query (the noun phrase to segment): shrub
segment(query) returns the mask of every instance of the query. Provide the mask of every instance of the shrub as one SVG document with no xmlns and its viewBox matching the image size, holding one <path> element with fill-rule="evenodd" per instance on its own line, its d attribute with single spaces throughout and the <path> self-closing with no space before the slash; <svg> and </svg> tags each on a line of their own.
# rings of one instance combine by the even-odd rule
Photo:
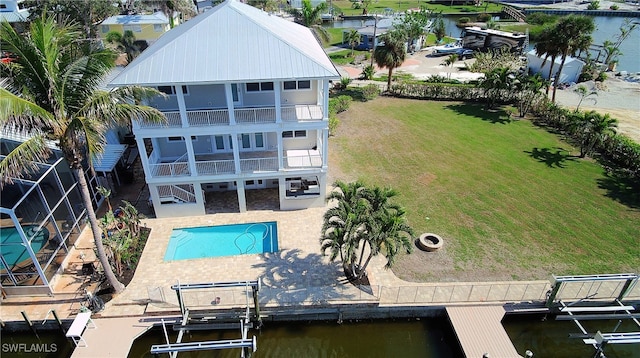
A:
<svg viewBox="0 0 640 358">
<path fill-rule="evenodd" d="M 374 84 L 370 84 L 365 86 L 361 88 L 361 90 L 363 97 L 365 101 L 369 101 L 374 99 L 380 94 L 380 90 L 378 86 Z"/>
<path fill-rule="evenodd" d="M 598 74 L 598 78 L 597 76 L 596 81 L 600 82 L 604 82 L 607 78 L 607 74 L 605 72 L 601 72 Z"/>
<path fill-rule="evenodd" d="M 329 117 L 329 124 L 328 122 L 329 130 L 329 135 L 335 135 L 335 132 L 339 124 L 339 120 L 335 114 L 330 114 Z"/>
<path fill-rule="evenodd" d="M 370 80 L 372 79 L 375 72 L 375 68 L 373 66 L 369 65 L 365 66 L 362 73 L 362 79 L 366 80 Z"/>
<path fill-rule="evenodd" d="M 528 24 L 539 25 L 543 25 L 547 23 L 551 23 L 556 21 L 557 16 L 555 15 L 551 15 L 540 12 L 534 12 L 536 13 L 532 13 L 526 17 L 526 21 Z"/>
<path fill-rule="evenodd" d="M 600 4 L 598 0 L 592 0 L 587 7 L 587 10 L 598 10 L 600 5 Z"/>
<path fill-rule="evenodd" d="M 620 7 L 616 4 L 612 4 L 609 8 L 611 10 L 618 10 L 619 8 Z"/>
<path fill-rule="evenodd" d="M 340 113 L 346 111 L 349 107 L 352 100 L 353 99 L 349 96 L 345 95 L 342 95 L 335 98 L 335 105 L 336 113 Z"/>
<path fill-rule="evenodd" d="M 480 13 L 477 17 L 477 21 L 482 22 L 486 22 L 490 20 L 491 19 L 491 15 L 487 13 Z"/>
<path fill-rule="evenodd" d="M 465 24 L 469 22 L 470 22 L 470 18 L 468 17 L 462 17 L 458 19 L 458 23 L 461 24 Z"/>
</svg>

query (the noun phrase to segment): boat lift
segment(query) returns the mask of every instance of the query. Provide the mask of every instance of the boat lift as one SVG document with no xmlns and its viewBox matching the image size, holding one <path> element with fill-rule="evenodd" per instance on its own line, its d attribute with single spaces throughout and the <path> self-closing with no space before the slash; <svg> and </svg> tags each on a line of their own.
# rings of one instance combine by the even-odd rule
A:
<svg viewBox="0 0 640 358">
<path fill-rule="evenodd" d="M 170 343 L 166 327 L 165 321 L 162 319 L 162 325 L 165 337 L 166 344 L 156 345 L 152 345 L 150 352 L 152 354 L 168 353 L 170 357 L 175 358 L 179 352 L 198 351 L 226 349 L 241 348 L 241 357 L 244 358 L 257 350 L 257 344 L 256 337 L 249 338 L 248 333 L 249 329 L 254 327 L 251 321 L 250 306 L 247 297 L 246 308 L 243 317 L 239 320 L 239 324 L 235 323 L 205 323 L 189 324 L 189 319 L 190 312 L 189 308 L 185 307 L 183 296 L 183 291 L 199 289 L 232 288 L 230 287 L 244 287 L 248 297 L 249 286 L 251 287 L 255 309 L 255 317 L 257 322 L 261 323 L 258 300 L 258 292 L 260 288 L 260 280 L 254 281 L 245 281 L 213 283 L 178 284 L 171 287 L 177 294 L 182 316 L 181 324 L 174 324 L 173 329 L 179 331 L 178 336 L 175 343 Z M 181 343 L 185 331 L 193 330 L 224 329 L 237 328 L 240 327 L 241 339 Z"/>
</svg>

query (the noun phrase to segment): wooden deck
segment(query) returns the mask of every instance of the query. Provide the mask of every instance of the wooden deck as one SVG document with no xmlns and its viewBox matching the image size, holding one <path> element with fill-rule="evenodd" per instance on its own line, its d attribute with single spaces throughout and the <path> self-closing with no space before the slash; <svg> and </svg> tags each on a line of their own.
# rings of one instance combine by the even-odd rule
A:
<svg viewBox="0 0 640 358">
<path fill-rule="evenodd" d="M 502 358 L 521 357 L 516 350 L 501 323 L 503 317 L 505 312 L 502 306 L 495 306 L 454 306 L 446 307 L 447 314 L 463 351 L 466 357 L 480 358 L 487 354 L 491 357 Z"/>
</svg>

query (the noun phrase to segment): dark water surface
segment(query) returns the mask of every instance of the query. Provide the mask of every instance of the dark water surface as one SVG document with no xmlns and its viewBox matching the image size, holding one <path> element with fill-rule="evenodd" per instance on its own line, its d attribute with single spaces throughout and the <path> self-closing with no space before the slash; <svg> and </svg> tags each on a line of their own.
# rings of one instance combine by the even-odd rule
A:
<svg viewBox="0 0 640 358">
<path fill-rule="evenodd" d="M 438 358 L 461 357 L 456 338 L 446 318 L 423 318 L 419 320 L 413 319 L 404 319 L 377 321 L 344 322 L 338 325 L 335 321 L 327 322 L 318 321 L 310 322 L 266 322 L 261 331 L 249 330 L 249 336 L 255 335 L 257 339 L 257 349 L 252 358 L 273 357 L 371 357 L 405 357 Z M 152 357 L 149 351 L 152 344 L 166 344 L 162 329 L 154 329 L 136 340 L 129 354 L 128 358 Z M 240 338 L 239 330 L 209 332 L 195 331 L 184 335 L 183 342 Z M 240 357 L 239 348 L 219 351 L 180 353 L 179 357 Z M 170 331 L 170 342 L 175 342 L 177 334 Z"/>
</svg>

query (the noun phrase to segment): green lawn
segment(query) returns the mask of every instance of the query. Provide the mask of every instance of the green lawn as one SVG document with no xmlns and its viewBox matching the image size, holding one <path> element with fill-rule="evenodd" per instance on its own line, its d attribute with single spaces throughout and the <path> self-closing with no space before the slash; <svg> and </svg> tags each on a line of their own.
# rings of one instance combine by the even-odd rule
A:
<svg viewBox="0 0 640 358">
<path fill-rule="evenodd" d="M 501 12 L 502 5 L 494 3 L 485 3 L 485 5 L 478 7 L 471 5 L 458 5 L 454 6 L 431 4 L 427 2 L 415 0 L 407 1 L 381 0 L 372 2 L 367 12 L 383 14 L 387 8 L 397 12 L 405 12 L 407 9 L 418 8 L 426 4 L 428 9 L 437 12 L 441 12 L 447 14 L 462 14 L 472 12 Z M 345 15 L 362 15 L 363 9 L 356 9 L 352 8 L 352 2 L 348 0 L 334 0 L 332 2 L 338 16 L 341 12 Z"/>
<path fill-rule="evenodd" d="M 640 202 L 625 203 L 629 198 L 604 189 L 615 184 L 606 177 L 598 163 L 575 157 L 578 151 L 557 137 L 525 120 L 507 122 L 502 112 L 487 113 L 481 106 L 456 103 L 380 98 L 366 103 L 354 102 L 349 110 L 341 114 L 336 136 L 331 138 L 331 165 L 338 165 L 334 175 L 343 180 L 363 179 L 368 184 L 391 186 L 400 192 L 399 200 L 407 209 L 410 223 L 417 232 L 435 232 L 445 237 L 446 253 L 432 255 L 419 252 L 401 258 L 394 272 L 402 278 L 415 281 L 439 279 L 419 260 L 434 260 L 447 268 L 438 267 L 447 280 L 484 279 L 544 279 L 550 275 L 637 272 L 640 268 Z M 419 274 L 410 270 L 417 265 Z"/>
</svg>

